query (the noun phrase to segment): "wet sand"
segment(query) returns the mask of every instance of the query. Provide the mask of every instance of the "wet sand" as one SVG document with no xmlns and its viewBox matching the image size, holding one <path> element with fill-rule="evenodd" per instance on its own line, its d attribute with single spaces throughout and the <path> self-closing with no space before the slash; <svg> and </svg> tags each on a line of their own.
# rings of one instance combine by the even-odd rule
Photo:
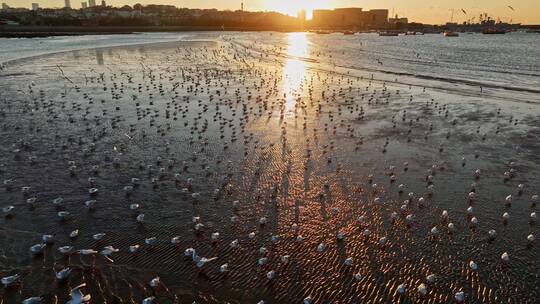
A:
<svg viewBox="0 0 540 304">
<path fill-rule="evenodd" d="M 309 296 L 313 303 L 453 303 L 457 292 L 463 291 L 466 303 L 535 303 L 540 292 L 538 241 L 527 242 L 527 235 L 540 236 L 538 225 L 529 216 L 538 209 L 531 196 L 538 194 L 540 154 L 540 104 L 510 101 L 477 94 L 466 94 L 378 80 L 347 73 L 304 58 L 296 46 L 260 53 L 229 40 L 185 42 L 76 51 L 11 62 L 0 74 L 0 180 L 4 182 L 0 203 L 2 208 L 12 205 L 16 208 L 0 219 L 0 277 L 20 274 L 19 284 L 0 290 L 4 303 L 18 303 L 31 296 L 43 296 L 43 303 L 66 303 L 71 288 L 85 282 L 93 303 L 140 303 L 145 297 L 156 296 L 155 303 L 300 303 Z M 59 246 L 100 250 L 109 245 L 121 251 L 109 255 L 113 262 L 101 256 L 61 255 Z M 42 242 L 42 234 L 54 234 L 54 241 L 39 255 L 31 255 L 29 247 Z M 218 258 L 199 268 L 183 251 L 194 247 L 200 256 Z M 74 271 L 65 282 L 56 281 L 54 271 L 70 266 Z M 158 275 L 161 283 L 155 289 L 148 283 Z M 129 253 L 129 245 L 141 244 L 139 252 Z M 89 211 L 84 202 L 95 198 L 95 207 Z M 58 218 L 59 210 L 71 213 L 64 221 Z M 145 238 L 157 237 L 154 246 L 145 245 Z M 425 296 L 416 290 L 423 282 L 427 288 Z M 107 233 L 100 242 L 93 239 L 96 233 Z M 68 236 L 75 228 L 81 231 L 77 238 Z M 61 197 L 64 203 L 56 207 L 52 200 Z M 507 263 L 500 258 L 505 251 L 511 257 Z M 227 262 L 229 272 L 221 272 L 219 267 Z M 488 230 L 496 229 L 496 238 L 489 238 Z M 90 188 L 98 188 L 97 196 L 89 195 Z M 470 269 L 470 260 L 479 265 L 477 270 Z M 144 214 L 144 223 L 137 222 L 137 215 Z M 179 244 L 170 244 L 174 236 L 179 236 Z M 140 205 L 137 211 L 129 209 L 134 202 Z M 404 294 L 397 291 L 400 284 L 405 286 Z M 512 204 L 504 202 L 512 194 Z M 31 206 L 26 200 L 37 198 Z"/>
</svg>

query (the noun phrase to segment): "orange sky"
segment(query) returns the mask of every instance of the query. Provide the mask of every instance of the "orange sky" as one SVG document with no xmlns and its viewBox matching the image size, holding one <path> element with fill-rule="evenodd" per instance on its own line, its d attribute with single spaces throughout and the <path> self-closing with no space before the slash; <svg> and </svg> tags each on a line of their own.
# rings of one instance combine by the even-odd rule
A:
<svg viewBox="0 0 540 304">
<path fill-rule="evenodd" d="M 365 9 L 376 8 L 386 8 L 402 16 L 407 16 L 410 20 L 428 23 L 443 23 L 450 21 L 452 8 L 454 11 L 454 21 L 464 21 L 485 12 L 494 17 L 506 21 L 511 20 L 525 24 L 540 24 L 540 0 L 478 0 L 474 1 L 468 0 L 385 0 L 243 0 L 245 9 L 254 11 L 265 10 L 274 10 L 293 15 L 301 8 L 311 9 L 318 8 L 353 7 L 361 7 Z M 132 5 L 136 3 L 147 4 L 169 4 L 179 7 L 202 8 L 239 9 L 241 0 L 119 0 L 107 0 L 108 4 L 119 6 L 127 4 Z M 65 0 L 0 0 L 0 2 L 5 2 L 14 7 L 30 7 L 32 2 L 38 2 L 41 7 L 62 7 Z M 72 8 L 80 8 L 82 0 L 71 0 Z M 461 12 L 462 7 L 468 14 Z M 513 6 L 513 11 L 507 6 Z"/>
</svg>

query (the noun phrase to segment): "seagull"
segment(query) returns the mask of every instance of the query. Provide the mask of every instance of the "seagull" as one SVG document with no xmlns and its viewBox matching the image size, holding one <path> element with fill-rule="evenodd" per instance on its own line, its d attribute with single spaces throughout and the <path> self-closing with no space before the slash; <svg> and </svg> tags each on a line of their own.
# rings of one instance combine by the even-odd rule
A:
<svg viewBox="0 0 540 304">
<path fill-rule="evenodd" d="M 68 278 L 69 274 L 70 275 L 72 271 L 72 269 L 68 267 L 66 268 L 64 268 L 57 272 L 55 272 L 56 279 L 60 281 L 62 281 Z"/>
<path fill-rule="evenodd" d="M 70 238 L 76 238 L 79 234 L 79 230 L 77 229 L 75 230 L 74 230 L 70 233 L 69 237 L 70 235 Z"/>
<path fill-rule="evenodd" d="M 148 297 L 144 299 L 143 298 L 142 304 L 152 304 L 155 299 L 155 297 L 153 296 L 149 297 Z"/>
<path fill-rule="evenodd" d="M 149 285 L 153 288 L 155 288 L 159 286 L 160 282 L 160 278 L 159 276 L 154 278 L 149 282 Z"/>
<path fill-rule="evenodd" d="M 478 268 L 477 264 L 473 261 L 470 261 L 469 264 L 469 268 L 470 266 L 471 270 L 476 271 Z"/>
<path fill-rule="evenodd" d="M 107 246 L 102 250 L 101 250 L 100 254 L 105 257 L 105 258 L 111 262 L 114 262 L 109 256 L 113 253 L 119 252 L 120 250 L 115 248 L 112 246 Z"/>
<path fill-rule="evenodd" d="M 65 221 L 70 216 L 70 212 L 66 211 L 61 211 L 57 213 L 57 216 L 61 219 L 59 220 Z"/>
<path fill-rule="evenodd" d="M 106 233 L 98 233 L 96 234 L 95 234 L 91 237 L 95 240 L 98 241 L 102 240 L 105 237 Z"/>
<path fill-rule="evenodd" d="M 94 209 L 97 202 L 96 200 L 88 200 L 84 202 L 84 205 L 90 210 Z"/>
<path fill-rule="evenodd" d="M 460 291 L 462 292 L 457 292 L 454 297 L 456 301 L 456 302 L 460 303 L 464 302 L 464 298 L 465 298 L 464 292 Z"/>
<path fill-rule="evenodd" d="M 220 272 L 224 273 L 229 271 L 227 262 L 226 264 L 221 265 L 220 268 Z"/>
<path fill-rule="evenodd" d="M 19 274 L 15 274 L 15 275 L 4 277 L 1 278 L 1 283 L 6 287 L 10 286 L 14 284 L 18 281 L 20 276 Z"/>
<path fill-rule="evenodd" d="M 81 290 L 81 288 L 85 287 L 87 283 L 82 283 L 71 290 L 70 295 L 71 299 L 65 304 L 78 304 L 89 303 L 91 299 L 91 295 L 90 294 L 84 295 Z"/>
<path fill-rule="evenodd" d="M 58 207 L 63 205 L 63 203 L 64 199 L 62 197 L 58 197 L 58 198 L 53 199 L 52 203 L 54 203 L 52 204 Z"/>
<path fill-rule="evenodd" d="M 43 253 L 44 249 L 46 246 L 46 244 L 42 243 L 38 244 L 36 244 L 30 247 L 30 252 L 34 255 L 39 255 Z"/>
<path fill-rule="evenodd" d="M 137 245 L 130 245 L 129 248 L 129 252 L 131 253 L 135 253 L 140 249 L 140 245 L 136 244 Z"/>
<path fill-rule="evenodd" d="M 422 283 L 418 286 L 417 290 L 419 294 L 420 293 L 423 297 L 424 296 L 427 294 L 427 288 L 425 284 L 423 283 Z"/>
<path fill-rule="evenodd" d="M 156 243 L 157 239 L 156 237 L 149 237 L 151 238 L 146 238 L 145 240 L 145 244 L 149 246 L 152 246 Z"/>
<path fill-rule="evenodd" d="M 9 218 L 9 217 L 13 216 L 15 208 L 14 206 L 10 206 L 2 208 L 2 212 L 4 213 L 4 216 Z"/>
<path fill-rule="evenodd" d="M 49 234 L 44 234 L 46 235 L 42 235 L 42 239 L 43 243 L 47 244 L 51 244 L 54 243 L 54 236 Z"/>
<path fill-rule="evenodd" d="M 94 255 L 98 253 L 96 250 L 90 249 L 82 249 L 78 250 L 78 253 L 82 255 Z"/>
<path fill-rule="evenodd" d="M 58 250 L 60 253 L 64 255 L 68 255 L 72 253 L 74 248 L 73 246 L 61 246 L 63 247 L 59 247 Z"/>
<path fill-rule="evenodd" d="M 208 258 L 196 256 L 194 254 L 193 261 L 197 262 L 196 263 L 196 265 L 198 268 L 202 268 L 205 264 L 218 259 L 216 258 L 218 257 Z"/>
<path fill-rule="evenodd" d="M 38 296 L 39 297 L 31 297 L 26 299 L 22 301 L 22 304 L 37 304 L 42 303 L 43 298 Z"/>
</svg>

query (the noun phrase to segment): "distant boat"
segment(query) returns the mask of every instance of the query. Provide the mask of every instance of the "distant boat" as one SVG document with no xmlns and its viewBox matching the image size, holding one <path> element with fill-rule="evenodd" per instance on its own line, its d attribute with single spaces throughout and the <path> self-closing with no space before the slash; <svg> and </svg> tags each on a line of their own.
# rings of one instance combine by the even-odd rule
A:
<svg viewBox="0 0 540 304">
<path fill-rule="evenodd" d="M 393 36 L 391 37 L 396 36 L 397 36 L 400 34 L 396 32 L 379 32 L 379 34 L 378 32 L 379 36 L 389 36 L 387 37 Z"/>
<path fill-rule="evenodd" d="M 343 31 L 343 34 L 346 35 L 353 35 L 356 33 L 353 31 Z"/>
<path fill-rule="evenodd" d="M 506 31 L 505 30 L 495 29 L 487 29 L 482 31 L 483 34 L 506 34 Z"/>
<path fill-rule="evenodd" d="M 459 37 L 459 33 L 452 31 L 445 31 L 444 34 L 445 37 Z"/>
</svg>

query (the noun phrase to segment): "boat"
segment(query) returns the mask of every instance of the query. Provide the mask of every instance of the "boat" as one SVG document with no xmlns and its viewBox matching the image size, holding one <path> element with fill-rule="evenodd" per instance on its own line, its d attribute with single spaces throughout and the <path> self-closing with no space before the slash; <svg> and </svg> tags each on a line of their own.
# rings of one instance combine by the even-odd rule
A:
<svg viewBox="0 0 540 304">
<path fill-rule="evenodd" d="M 445 31 L 444 34 L 445 37 L 459 37 L 459 33 L 452 31 Z"/>
<path fill-rule="evenodd" d="M 396 32 L 379 32 L 379 34 L 378 32 L 379 36 L 388 36 L 388 37 L 392 36 L 396 36 L 400 35 Z"/>
<path fill-rule="evenodd" d="M 353 31 L 343 31 L 342 33 L 345 35 L 353 35 L 356 33 Z"/>
<path fill-rule="evenodd" d="M 482 31 L 483 34 L 506 34 L 506 31 L 505 30 L 495 29 L 487 29 Z"/>
</svg>

